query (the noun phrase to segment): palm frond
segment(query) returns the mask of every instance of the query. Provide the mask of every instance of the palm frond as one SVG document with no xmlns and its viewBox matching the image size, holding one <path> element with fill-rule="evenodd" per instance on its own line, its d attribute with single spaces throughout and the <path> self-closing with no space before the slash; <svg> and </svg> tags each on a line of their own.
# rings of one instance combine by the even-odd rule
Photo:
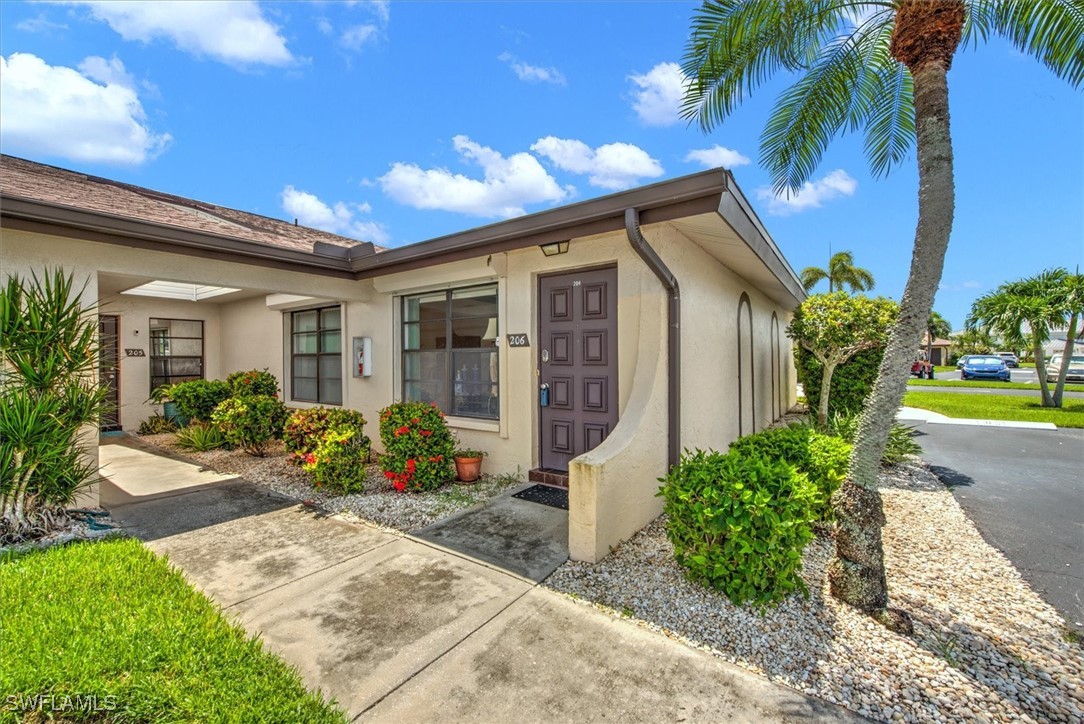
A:
<svg viewBox="0 0 1084 724">
<path fill-rule="evenodd" d="M 681 111 L 683 117 L 697 122 L 705 132 L 726 120 L 743 100 L 778 71 L 803 69 L 817 50 L 838 28 L 841 9 L 856 4 L 845 0 L 794 0 L 784 3 L 773 0 L 708 0 L 694 16 L 682 66 L 689 81 Z"/>
<path fill-rule="evenodd" d="M 1007 38 L 1020 51 L 1035 57 L 1059 77 L 1078 88 L 1084 81 L 1084 0 L 970 0 L 963 38 L 964 43 L 976 44 L 994 34 Z"/>
<path fill-rule="evenodd" d="M 899 118 L 899 114 L 884 113 L 883 95 L 893 95 L 884 88 L 885 82 L 891 80 L 899 65 L 888 53 L 893 17 L 886 11 L 878 11 L 848 33 L 844 32 L 825 43 L 813 64 L 799 80 L 779 96 L 761 138 L 761 159 L 771 172 L 775 193 L 797 192 L 812 175 L 829 143 L 846 128 L 853 129 L 869 125 L 868 120 L 874 109 L 881 111 L 880 116 L 893 120 Z M 899 139 L 904 143 L 903 154 L 910 145 L 906 134 L 890 135 L 887 145 L 888 154 L 880 154 L 890 163 L 899 159 Z M 906 130 L 906 124 L 889 123 L 884 128 L 888 131 Z"/>
</svg>

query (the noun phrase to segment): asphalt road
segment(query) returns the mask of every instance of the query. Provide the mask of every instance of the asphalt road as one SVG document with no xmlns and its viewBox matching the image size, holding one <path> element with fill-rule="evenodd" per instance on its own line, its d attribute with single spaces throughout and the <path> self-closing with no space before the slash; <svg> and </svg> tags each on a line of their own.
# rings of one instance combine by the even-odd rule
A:
<svg viewBox="0 0 1084 724">
<path fill-rule="evenodd" d="M 917 438 L 932 469 L 951 490 L 987 542 L 1004 553 L 1038 593 L 1078 630 L 1084 628 L 1084 429 L 1037 430 L 922 423 L 917 425 Z"/>
</svg>

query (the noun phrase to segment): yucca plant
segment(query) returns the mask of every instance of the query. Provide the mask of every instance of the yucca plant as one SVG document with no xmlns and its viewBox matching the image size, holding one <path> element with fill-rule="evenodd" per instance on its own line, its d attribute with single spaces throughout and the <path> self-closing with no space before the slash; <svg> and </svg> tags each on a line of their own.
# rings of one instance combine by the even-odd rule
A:
<svg viewBox="0 0 1084 724">
<path fill-rule="evenodd" d="M 96 305 L 84 306 L 81 298 L 86 287 L 76 288 L 72 275 L 55 268 L 39 278 L 33 271 L 29 279 L 11 274 L 0 289 L 0 539 L 10 541 L 44 533 L 64 518 L 63 508 L 72 503 L 79 489 L 95 481 L 97 468 L 84 457 L 78 438 L 82 426 L 96 423 L 106 403 L 107 390 L 96 381 L 99 358 Z"/>
</svg>

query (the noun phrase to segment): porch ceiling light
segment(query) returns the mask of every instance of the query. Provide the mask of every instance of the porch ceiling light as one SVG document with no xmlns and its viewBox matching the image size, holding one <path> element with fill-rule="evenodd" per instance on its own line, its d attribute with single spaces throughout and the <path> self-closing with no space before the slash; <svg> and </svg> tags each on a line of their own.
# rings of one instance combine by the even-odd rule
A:
<svg viewBox="0 0 1084 724">
<path fill-rule="evenodd" d="M 240 289 L 234 288 L 163 281 L 154 281 L 120 292 L 123 294 L 192 301 L 199 301 L 239 291 Z"/>
<path fill-rule="evenodd" d="M 539 245 L 544 255 L 548 257 L 566 253 L 568 253 L 570 241 L 566 240 Z"/>
</svg>

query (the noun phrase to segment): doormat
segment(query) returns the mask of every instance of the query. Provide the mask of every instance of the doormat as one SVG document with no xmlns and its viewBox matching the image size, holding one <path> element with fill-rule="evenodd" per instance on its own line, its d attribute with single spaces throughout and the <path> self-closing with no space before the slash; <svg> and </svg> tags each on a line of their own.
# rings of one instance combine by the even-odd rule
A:
<svg viewBox="0 0 1084 724">
<path fill-rule="evenodd" d="M 512 497 L 529 501 L 552 507 L 568 510 L 568 491 L 565 489 L 542 485 L 535 485 L 531 487 L 514 494 Z"/>
</svg>

